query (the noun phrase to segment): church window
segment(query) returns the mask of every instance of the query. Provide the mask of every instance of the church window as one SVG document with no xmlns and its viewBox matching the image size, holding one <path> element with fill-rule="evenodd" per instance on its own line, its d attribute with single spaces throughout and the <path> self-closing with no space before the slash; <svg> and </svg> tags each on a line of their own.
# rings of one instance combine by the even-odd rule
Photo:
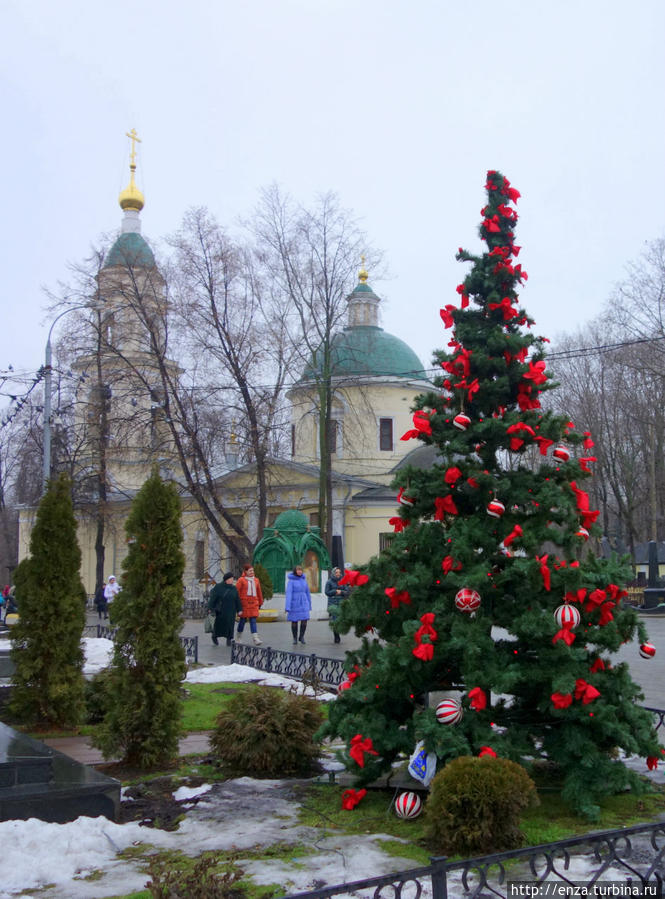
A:
<svg viewBox="0 0 665 899">
<path fill-rule="evenodd" d="M 203 578 L 205 571 L 204 561 L 205 555 L 205 545 L 203 539 L 196 539 L 194 550 L 195 560 L 195 575 L 197 579 Z"/>
<path fill-rule="evenodd" d="M 380 451 L 385 451 L 392 452 L 394 449 L 393 434 L 393 418 L 379 418 L 379 447 Z"/>
<path fill-rule="evenodd" d="M 329 419 L 328 442 L 329 450 L 331 454 L 336 454 L 338 451 L 338 444 L 340 425 L 339 421 L 335 419 Z"/>
</svg>

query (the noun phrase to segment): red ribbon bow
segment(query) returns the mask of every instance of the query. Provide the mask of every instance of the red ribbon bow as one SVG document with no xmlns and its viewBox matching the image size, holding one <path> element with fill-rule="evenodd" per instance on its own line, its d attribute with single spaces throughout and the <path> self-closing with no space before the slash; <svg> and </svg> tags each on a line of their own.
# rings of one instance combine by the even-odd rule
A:
<svg viewBox="0 0 665 899">
<path fill-rule="evenodd" d="M 413 420 L 414 428 L 406 432 L 400 439 L 404 441 L 425 434 L 423 435 L 432 436 L 432 431 L 430 419 L 428 414 L 422 411 L 418 411 L 413 414 Z"/>
<path fill-rule="evenodd" d="M 576 636 L 571 629 L 571 625 L 566 625 L 556 633 L 552 640 L 553 645 L 561 639 L 570 647 L 575 640 Z"/>
<path fill-rule="evenodd" d="M 445 328 L 449 328 L 453 326 L 454 322 L 453 313 L 458 308 L 453 305 L 447 304 L 444 308 L 440 310 L 440 315 L 443 321 Z"/>
<path fill-rule="evenodd" d="M 444 476 L 444 480 L 448 485 L 453 486 L 462 476 L 462 471 L 457 467 L 449 467 Z"/>
<path fill-rule="evenodd" d="M 477 711 L 484 710 L 487 705 L 487 698 L 485 692 L 479 687 L 473 687 L 468 693 L 471 708 Z"/>
<path fill-rule="evenodd" d="M 415 657 L 424 661 L 428 661 L 432 660 L 434 651 L 433 642 L 438 639 L 438 633 L 432 626 L 435 618 L 434 613 L 426 613 L 420 618 L 421 626 L 415 633 L 414 638 L 416 645 L 412 652 Z M 423 642 L 423 637 L 428 637 L 430 642 Z"/>
<path fill-rule="evenodd" d="M 573 698 L 571 694 L 563 694 L 559 692 L 551 694 L 551 699 L 553 704 L 556 709 L 564 709 L 572 704 Z"/>
<path fill-rule="evenodd" d="M 482 746 L 478 754 L 478 757 L 482 757 L 486 756 L 494 758 L 497 758 L 497 754 L 491 747 L 487 746 Z"/>
<path fill-rule="evenodd" d="M 365 788 L 358 790 L 351 788 L 346 790 L 342 794 L 342 808 L 345 810 L 351 810 L 355 808 L 367 794 L 367 790 Z"/>
<path fill-rule="evenodd" d="M 435 506 L 435 510 L 434 521 L 443 521 L 445 514 L 458 515 L 458 510 L 451 496 L 449 495 L 445 497 L 436 497 L 434 502 Z"/>
<path fill-rule="evenodd" d="M 410 520 L 405 520 L 398 516 L 390 518 L 388 523 L 394 528 L 394 533 L 400 533 L 410 524 Z"/>
<path fill-rule="evenodd" d="M 541 557 L 535 556 L 536 560 L 539 564 L 544 587 L 545 591 L 550 591 L 551 587 L 551 573 L 547 565 L 548 559 L 548 554 L 546 554 Z"/>
<path fill-rule="evenodd" d="M 505 547 L 509 547 L 517 537 L 523 536 L 523 531 L 522 527 L 518 523 L 513 529 L 503 540 L 503 544 Z"/>
<path fill-rule="evenodd" d="M 448 555 L 443 559 L 442 563 L 442 567 L 444 574 L 448 574 L 451 570 L 458 571 L 462 570 L 462 565 L 459 561 L 454 560 L 452 556 Z"/>
<path fill-rule="evenodd" d="M 491 310 L 501 310 L 504 321 L 509 321 L 519 314 L 517 309 L 512 304 L 510 297 L 505 297 L 498 303 L 489 303 L 487 307 Z"/>
<path fill-rule="evenodd" d="M 363 738 L 361 734 L 357 734 L 352 738 L 350 746 L 349 754 L 354 761 L 362 768 L 365 763 L 365 754 L 370 754 L 378 757 L 378 753 L 374 750 L 371 738 Z"/>
<path fill-rule="evenodd" d="M 523 378 L 530 380 L 536 385 L 540 385 L 546 383 L 547 379 L 545 372 L 546 365 L 545 361 L 542 360 L 534 363 L 530 360 L 528 371 L 523 374 Z"/>
<path fill-rule="evenodd" d="M 594 687 L 582 679 L 576 680 L 575 698 L 579 700 L 581 699 L 583 704 L 588 704 L 600 696 L 600 692 Z"/>
<path fill-rule="evenodd" d="M 400 602 L 406 605 L 411 604 L 411 599 L 410 594 L 406 590 L 398 592 L 395 587 L 389 587 L 384 590 L 385 593 L 391 601 L 391 607 L 395 609 L 399 608 Z"/>
<path fill-rule="evenodd" d="M 604 671 L 606 667 L 603 659 L 599 657 L 593 663 L 589 670 L 592 674 L 600 671 Z"/>
<path fill-rule="evenodd" d="M 355 586 L 361 586 L 369 582 L 369 576 L 358 571 L 349 569 L 345 572 L 344 576 L 340 579 L 339 584 Z"/>
<path fill-rule="evenodd" d="M 546 456 L 547 454 L 548 448 L 552 445 L 554 441 L 544 437 L 540 436 L 536 436 L 535 439 L 539 446 L 539 451 L 542 456 Z"/>
</svg>

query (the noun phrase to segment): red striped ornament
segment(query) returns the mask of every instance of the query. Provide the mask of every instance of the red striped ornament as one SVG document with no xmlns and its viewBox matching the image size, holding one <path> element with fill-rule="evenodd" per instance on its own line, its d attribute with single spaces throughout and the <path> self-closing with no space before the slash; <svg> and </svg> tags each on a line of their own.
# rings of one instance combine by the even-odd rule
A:
<svg viewBox="0 0 665 899">
<path fill-rule="evenodd" d="M 402 792 L 397 798 L 395 805 L 395 810 L 398 817 L 405 819 L 411 819 L 416 817 L 422 812 L 422 801 L 416 793 L 410 791 Z"/>
<path fill-rule="evenodd" d="M 566 603 L 556 608 L 554 615 L 557 624 L 561 629 L 565 628 L 572 629 L 578 626 L 581 618 L 579 610 L 575 607 L 567 603 Z"/>
<path fill-rule="evenodd" d="M 463 716 L 463 710 L 461 704 L 458 700 L 450 698 L 444 700 L 437 705 L 436 710 L 436 718 L 439 723 L 450 725 L 454 725 L 460 722 Z"/>
<path fill-rule="evenodd" d="M 461 413 L 454 417 L 453 421 L 453 425 L 457 428 L 464 431 L 470 426 L 471 420 L 466 414 Z"/>
<path fill-rule="evenodd" d="M 478 592 L 470 588 L 465 587 L 459 590 L 455 597 L 455 604 L 458 610 L 467 613 L 473 613 L 481 606 L 481 597 Z"/>
<path fill-rule="evenodd" d="M 566 447 L 562 445 L 558 445 L 552 452 L 553 457 L 561 462 L 565 462 L 569 461 L 570 457 L 570 452 Z"/>
<path fill-rule="evenodd" d="M 646 659 L 650 659 L 654 657 L 656 653 L 656 648 L 651 643 L 647 642 L 640 645 L 639 650 L 640 656 Z"/>
<path fill-rule="evenodd" d="M 487 514 L 492 517 L 499 518 L 505 513 L 505 505 L 501 501 L 497 500 L 493 500 L 488 503 L 487 509 Z"/>
</svg>

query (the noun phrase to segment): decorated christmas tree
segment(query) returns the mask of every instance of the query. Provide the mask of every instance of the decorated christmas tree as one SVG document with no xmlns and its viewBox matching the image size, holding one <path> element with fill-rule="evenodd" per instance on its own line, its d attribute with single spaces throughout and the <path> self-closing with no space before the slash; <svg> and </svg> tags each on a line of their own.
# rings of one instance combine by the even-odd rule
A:
<svg viewBox="0 0 665 899">
<path fill-rule="evenodd" d="M 630 571 L 621 560 L 596 558 L 587 547 L 598 513 L 590 508 L 583 481 L 592 475 L 593 436 L 541 406 L 541 394 L 555 387 L 546 368 L 545 339 L 531 333 L 533 323 L 519 303 L 517 291 L 528 276 L 516 260 L 521 249 L 515 243 L 517 192 L 502 174 L 489 171 L 480 234 L 488 249 L 480 256 L 460 249 L 456 257 L 472 267 L 458 290 L 459 302 L 440 310 L 449 348 L 434 355 L 442 370 L 433 390 L 417 398 L 412 428 L 401 438 L 418 440 L 439 450 L 436 463 L 427 469 L 405 468 L 397 477 L 399 512 L 390 522 L 396 532 L 390 546 L 364 568 L 345 577 L 356 586 L 341 611 L 340 628 L 363 637 L 361 648 L 347 655 L 349 676 L 330 712 L 327 734 L 347 740 L 346 766 L 365 784 L 387 771 L 401 757 L 412 757 L 410 772 L 427 783 L 434 769 L 459 756 L 495 755 L 528 765 L 543 760 L 561 775 L 563 796 L 590 819 L 596 816 L 599 797 L 629 787 L 640 789 L 641 779 L 621 761 L 622 753 L 644 756 L 651 767 L 661 755 L 651 714 L 639 706 L 641 695 L 625 664 L 611 661 L 621 644 L 638 637 L 647 656 L 654 651 L 634 610 L 623 605 L 623 584 Z"/>
</svg>

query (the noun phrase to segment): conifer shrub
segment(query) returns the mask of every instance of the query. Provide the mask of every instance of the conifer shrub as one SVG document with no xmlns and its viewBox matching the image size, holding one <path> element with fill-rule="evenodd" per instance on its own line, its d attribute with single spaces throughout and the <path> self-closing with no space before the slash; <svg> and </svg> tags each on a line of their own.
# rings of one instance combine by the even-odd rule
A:
<svg viewBox="0 0 665 899">
<path fill-rule="evenodd" d="M 259 580 L 264 600 L 270 600 L 274 594 L 274 586 L 267 570 L 261 563 L 255 563 L 253 567 L 255 575 Z"/>
<path fill-rule="evenodd" d="M 503 758 L 460 756 L 446 765 L 433 779 L 430 795 L 425 806 L 425 834 L 436 853 L 472 856 L 518 848 L 525 841 L 519 825 L 522 812 L 531 805 L 539 804 L 535 785 L 522 766 Z"/>
<path fill-rule="evenodd" d="M 97 724 L 103 721 L 108 708 L 108 671 L 104 670 L 99 672 L 90 679 L 85 681 L 85 718 L 87 724 Z"/>
<path fill-rule="evenodd" d="M 126 524 L 129 552 L 123 564 L 122 589 L 110 607 L 111 622 L 116 629 L 112 662 L 107 675 L 106 716 L 93 741 L 107 757 L 120 754 L 125 763 L 141 768 L 168 764 L 177 756 L 182 712 L 180 685 L 186 673 L 184 652 L 179 639 L 182 622 L 182 609 L 184 560 L 179 498 L 174 484 L 163 482 L 156 469 L 135 497 Z"/>
<path fill-rule="evenodd" d="M 223 767 L 233 776 L 280 777 L 311 774 L 315 769 L 319 751 L 319 744 L 315 737 L 324 717 L 319 705 L 315 700 L 278 689 L 244 690 L 231 698 L 219 715 L 210 742 L 213 751 Z"/>
<path fill-rule="evenodd" d="M 15 571 L 16 594 L 20 617 L 11 632 L 12 647 L 11 654 L 15 667 L 10 712 L 15 719 L 26 723 L 62 727 L 70 727 L 79 724 L 84 711 L 83 655 L 81 641 L 85 620 L 85 592 L 79 576 L 81 557 L 76 535 L 76 525 L 71 498 L 71 482 L 64 474 L 50 481 L 38 509 L 30 540 L 30 556 L 22 561 Z"/>
</svg>

